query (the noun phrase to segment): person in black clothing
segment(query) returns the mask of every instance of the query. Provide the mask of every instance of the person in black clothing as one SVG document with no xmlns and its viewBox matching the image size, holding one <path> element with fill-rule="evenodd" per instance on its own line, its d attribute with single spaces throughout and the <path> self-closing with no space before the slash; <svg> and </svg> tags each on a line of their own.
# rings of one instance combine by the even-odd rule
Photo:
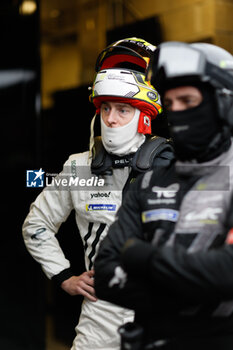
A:
<svg viewBox="0 0 233 350">
<path fill-rule="evenodd" d="M 233 56 L 216 45 L 202 43 L 188 44 L 177 42 L 169 42 L 159 45 L 148 71 L 148 78 L 159 91 L 168 119 L 177 159 L 168 167 L 152 170 L 137 179 L 126 196 L 114 222 L 101 245 L 95 261 L 95 289 L 98 297 L 135 310 L 135 323 L 119 330 L 124 337 L 132 335 L 131 349 L 153 349 L 192 350 L 196 349 L 233 350 L 233 163 L 233 147 L 231 137 L 231 130 L 233 123 Z M 140 339 L 136 340 L 137 330 Z"/>
</svg>

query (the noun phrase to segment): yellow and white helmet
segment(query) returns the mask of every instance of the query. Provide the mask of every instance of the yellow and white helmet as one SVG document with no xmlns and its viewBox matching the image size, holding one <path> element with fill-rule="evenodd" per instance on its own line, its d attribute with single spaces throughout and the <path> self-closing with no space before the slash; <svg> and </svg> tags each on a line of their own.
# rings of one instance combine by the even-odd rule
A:
<svg viewBox="0 0 233 350">
<path fill-rule="evenodd" d="M 97 73 L 92 88 L 91 100 L 94 104 L 98 114 L 102 102 L 109 100 L 124 103 L 128 103 L 141 111 L 138 127 L 138 132 L 145 134 L 151 133 L 151 119 L 153 119 L 162 112 L 162 108 L 159 94 L 151 84 L 145 80 L 145 73 L 152 55 L 156 48 L 142 39 L 134 38 L 127 38 L 112 44 L 102 51 L 97 59 L 96 66 Z"/>
</svg>

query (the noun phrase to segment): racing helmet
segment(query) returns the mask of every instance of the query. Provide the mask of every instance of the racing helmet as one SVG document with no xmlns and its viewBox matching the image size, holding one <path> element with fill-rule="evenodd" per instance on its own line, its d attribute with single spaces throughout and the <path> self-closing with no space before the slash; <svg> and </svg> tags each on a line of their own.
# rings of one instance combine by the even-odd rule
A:
<svg viewBox="0 0 233 350">
<path fill-rule="evenodd" d="M 118 67 L 123 68 L 125 67 L 133 69 L 135 66 L 135 70 L 145 73 L 145 70 L 147 67 L 151 57 L 156 48 L 155 46 L 151 44 L 140 38 L 133 37 L 131 38 L 122 39 L 111 44 L 105 49 L 100 53 L 97 59 L 95 68 L 97 72 L 104 69 Z"/>
<path fill-rule="evenodd" d="M 180 42 L 167 42 L 159 45 L 153 56 L 147 70 L 147 78 L 153 85 L 155 84 L 160 94 L 163 94 L 164 90 L 170 88 L 177 86 L 199 83 L 204 83 L 209 85 L 214 89 L 216 102 L 218 110 L 218 114 L 221 119 L 232 128 L 233 124 L 233 56 L 226 50 L 215 45 L 206 43 L 198 43 L 188 44 Z"/>
<path fill-rule="evenodd" d="M 148 43 L 142 39 L 134 38 L 127 38 L 116 42 L 110 45 L 104 50 L 100 54 L 97 59 L 96 66 L 96 76 L 92 88 L 90 99 L 94 104 L 98 115 L 100 111 L 101 103 L 105 101 L 114 101 L 122 103 L 128 103 L 141 111 L 138 126 L 138 132 L 145 134 L 151 134 L 151 119 L 153 119 L 162 112 L 162 108 L 159 94 L 150 83 L 145 78 L 145 72 L 151 57 L 156 47 Z"/>
</svg>

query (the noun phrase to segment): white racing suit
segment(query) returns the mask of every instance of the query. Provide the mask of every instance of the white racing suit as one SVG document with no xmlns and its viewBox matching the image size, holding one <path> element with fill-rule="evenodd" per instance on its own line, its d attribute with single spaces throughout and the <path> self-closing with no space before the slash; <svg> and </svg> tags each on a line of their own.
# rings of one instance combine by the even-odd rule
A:
<svg viewBox="0 0 233 350">
<path fill-rule="evenodd" d="M 91 171 L 89 152 L 72 155 L 65 164 L 62 172 L 55 179 L 53 185 L 46 187 L 31 206 L 30 211 L 23 225 L 23 235 L 26 246 L 30 253 L 41 265 L 48 278 L 60 278 L 56 281 L 60 283 L 73 275 L 70 266 L 70 262 L 66 259 L 60 246 L 55 236 L 61 224 L 66 220 L 73 208 L 76 214 L 76 221 L 83 243 L 86 269 L 89 270 L 93 268 L 94 259 L 100 243 L 106 235 L 109 227 L 113 222 L 122 201 L 122 192 L 126 183 L 138 174 L 132 161 L 132 169 L 126 161 L 127 166 L 105 170 L 104 175 L 94 175 Z M 118 350 L 120 346 L 120 339 L 117 329 L 123 324 L 133 320 L 133 311 L 117 306 L 101 300 L 94 302 L 84 299 L 78 326 L 76 328 L 77 335 L 73 343 L 72 350 Z M 155 136 L 144 143 L 144 154 L 141 147 L 133 159 L 143 170 L 139 170 L 145 172 L 149 162 L 153 167 L 167 165 L 174 158 L 171 146 L 165 139 Z M 101 164 L 97 156 L 97 163 Z"/>
<path fill-rule="evenodd" d="M 92 268 L 94 258 L 100 242 L 105 236 L 110 225 L 113 221 L 122 199 L 122 190 L 128 177 L 130 169 L 126 167 L 119 169 L 114 169 L 112 175 L 102 179 L 106 185 L 101 185 L 83 187 L 81 182 L 76 186 L 75 180 L 90 179 L 94 185 L 94 179 L 97 183 L 97 178 L 91 174 L 90 165 L 88 167 L 88 152 L 72 155 L 65 164 L 62 173 L 56 178 L 57 183 L 53 186 L 45 188 L 32 205 L 23 226 L 23 234 L 26 246 L 30 253 L 41 265 L 47 277 L 51 278 L 65 270 L 70 268 L 70 263 L 65 257 L 61 248 L 55 236 L 60 226 L 68 217 L 73 208 L 76 213 L 76 222 L 82 239 L 85 252 L 85 263 L 87 271 Z M 83 303 L 76 337 L 73 343 L 72 350 L 119 349 L 119 338 L 117 330 L 120 325 L 133 319 L 133 312 L 101 300 L 94 302 L 85 299 Z M 67 182 L 59 183 L 59 179 Z M 74 180 L 69 183 L 70 178 Z"/>
</svg>

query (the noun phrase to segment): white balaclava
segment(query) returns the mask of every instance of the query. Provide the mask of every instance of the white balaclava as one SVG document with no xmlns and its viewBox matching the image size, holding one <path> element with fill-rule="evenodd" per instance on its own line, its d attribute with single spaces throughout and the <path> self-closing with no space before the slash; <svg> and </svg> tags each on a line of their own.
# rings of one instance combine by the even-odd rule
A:
<svg viewBox="0 0 233 350">
<path fill-rule="evenodd" d="M 101 116 L 101 131 L 102 141 L 104 146 L 106 150 L 109 154 L 114 154 L 118 156 L 123 156 L 131 153 L 135 153 L 141 145 L 145 140 L 145 135 L 141 133 L 138 133 L 138 124 L 139 118 L 141 111 L 135 107 L 135 112 L 134 116 L 131 121 L 127 124 L 123 126 L 114 128 L 108 127 L 104 122 Z"/>
</svg>

